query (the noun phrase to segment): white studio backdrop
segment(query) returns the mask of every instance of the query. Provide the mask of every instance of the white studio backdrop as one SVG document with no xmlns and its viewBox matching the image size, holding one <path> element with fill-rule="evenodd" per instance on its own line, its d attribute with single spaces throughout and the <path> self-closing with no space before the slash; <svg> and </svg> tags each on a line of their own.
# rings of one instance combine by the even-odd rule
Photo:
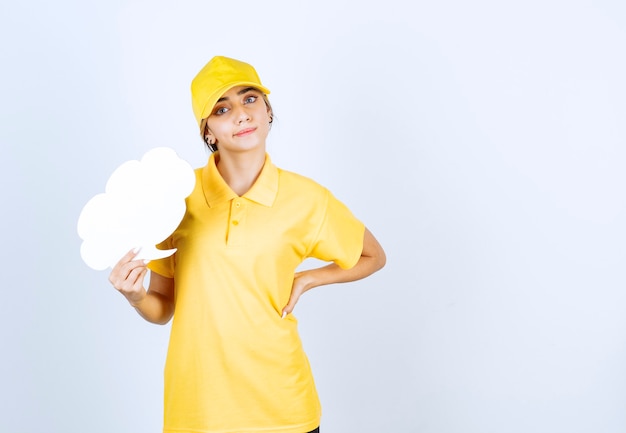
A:
<svg viewBox="0 0 626 433">
<path fill-rule="evenodd" d="M 254 64 L 268 88 L 276 116 L 268 149 L 276 165 L 311 177 L 328 187 L 360 217 L 383 244 L 388 256 L 388 266 L 367 280 L 307 292 L 296 308 L 303 341 L 311 361 L 323 404 L 323 433 L 389 432 L 408 433 L 623 433 L 626 429 L 626 223 L 624 210 L 626 198 L 626 3 L 619 1 L 536 1 L 350 2 L 345 0 L 308 2 L 104 1 L 62 1 L 6 2 L 0 6 L 0 116 L 4 289 L 0 331 L 0 431 L 9 433 L 68 432 L 113 433 L 160 432 L 162 419 L 162 373 L 170 327 L 146 324 L 109 285 L 106 271 L 94 271 L 81 262 L 76 224 L 82 205 L 103 189 L 109 175 L 124 161 L 140 158 L 150 147 L 169 146 L 196 168 L 208 157 L 197 134 L 190 105 L 189 84 L 196 72 L 214 55 L 228 55 Z"/>
</svg>

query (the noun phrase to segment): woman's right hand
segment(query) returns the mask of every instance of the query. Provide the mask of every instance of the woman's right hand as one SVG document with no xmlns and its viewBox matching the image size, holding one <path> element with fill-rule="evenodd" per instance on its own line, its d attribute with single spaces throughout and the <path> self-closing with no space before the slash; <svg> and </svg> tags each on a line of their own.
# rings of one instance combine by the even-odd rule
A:
<svg viewBox="0 0 626 433">
<path fill-rule="evenodd" d="M 147 265 L 148 261 L 144 260 L 132 260 L 139 252 L 135 250 L 131 250 L 114 266 L 109 276 L 109 281 L 129 302 L 132 306 L 137 307 L 146 296 L 147 292 L 143 284 L 144 278 L 148 271 Z"/>
</svg>

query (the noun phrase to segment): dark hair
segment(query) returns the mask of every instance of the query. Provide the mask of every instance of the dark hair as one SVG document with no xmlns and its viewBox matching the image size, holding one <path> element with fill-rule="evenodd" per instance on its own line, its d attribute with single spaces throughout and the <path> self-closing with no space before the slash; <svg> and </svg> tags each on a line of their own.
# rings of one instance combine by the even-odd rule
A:
<svg viewBox="0 0 626 433">
<path fill-rule="evenodd" d="M 204 125 L 204 129 L 201 134 L 201 137 L 210 151 L 214 152 L 218 150 L 217 143 L 210 143 L 207 135 L 208 131 L 208 126 L 207 117 L 201 121 Z M 263 99 L 270 113 L 270 129 L 274 118 L 273 109 L 268 99 L 266 94 L 262 94 Z"/>
</svg>

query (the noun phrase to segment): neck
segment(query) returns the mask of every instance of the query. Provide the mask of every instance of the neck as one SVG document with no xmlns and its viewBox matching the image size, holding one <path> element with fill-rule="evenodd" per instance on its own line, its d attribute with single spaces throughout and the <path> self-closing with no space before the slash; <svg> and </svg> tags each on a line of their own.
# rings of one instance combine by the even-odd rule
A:
<svg viewBox="0 0 626 433">
<path fill-rule="evenodd" d="M 235 154 L 226 152 L 226 153 L 219 152 L 216 156 L 216 165 L 219 172 L 223 179 L 236 194 L 240 196 L 244 195 L 252 186 L 258 177 L 263 167 L 265 160 L 265 148 L 259 151 L 239 153 Z"/>
</svg>

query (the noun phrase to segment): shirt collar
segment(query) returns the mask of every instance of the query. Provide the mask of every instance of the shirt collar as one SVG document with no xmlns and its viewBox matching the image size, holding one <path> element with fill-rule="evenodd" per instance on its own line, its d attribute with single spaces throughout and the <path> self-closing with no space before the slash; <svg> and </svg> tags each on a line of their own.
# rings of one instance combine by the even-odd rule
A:
<svg viewBox="0 0 626 433">
<path fill-rule="evenodd" d="M 236 193 L 229 187 L 220 174 L 215 163 L 215 152 L 210 157 L 208 163 L 202 170 L 202 186 L 205 198 L 209 207 L 214 207 L 238 197 Z M 246 192 L 242 197 L 268 207 L 272 206 L 278 191 L 278 168 L 272 163 L 268 154 L 266 152 L 264 165 L 257 179 L 248 192 Z"/>
</svg>

